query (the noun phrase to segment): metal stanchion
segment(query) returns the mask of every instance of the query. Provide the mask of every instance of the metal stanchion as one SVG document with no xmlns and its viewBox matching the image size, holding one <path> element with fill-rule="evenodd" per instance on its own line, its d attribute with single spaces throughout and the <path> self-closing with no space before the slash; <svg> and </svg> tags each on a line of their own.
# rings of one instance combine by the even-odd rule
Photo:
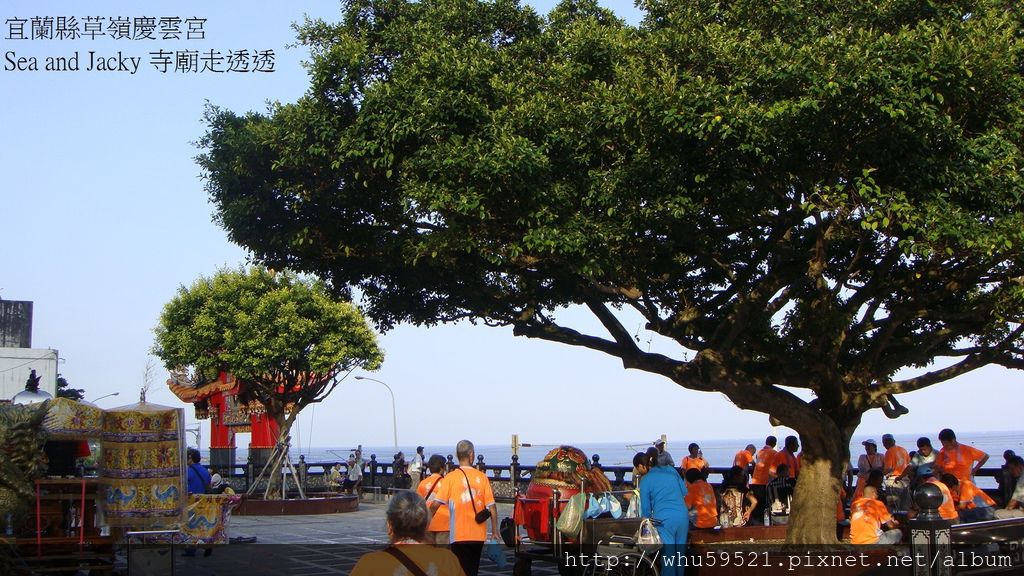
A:
<svg viewBox="0 0 1024 576">
<path fill-rule="evenodd" d="M 952 569 L 950 560 L 952 556 L 951 537 L 951 521 L 942 519 L 938 512 L 938 508 L 943 502 L 943 495 L 938 486 L 925 482 L 914 491 L 914 501 L 921 511 L 914 519 L 909 521 L 911 552 L 915 559 L 913 576 L 952 576 Z"/>
</svg>

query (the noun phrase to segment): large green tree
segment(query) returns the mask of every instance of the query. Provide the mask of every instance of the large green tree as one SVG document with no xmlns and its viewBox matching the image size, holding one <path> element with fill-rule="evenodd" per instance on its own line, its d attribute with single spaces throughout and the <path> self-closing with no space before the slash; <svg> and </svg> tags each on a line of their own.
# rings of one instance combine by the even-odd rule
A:
<svg viewBox="0 0 1024 576">
<path fill-rule="evenodd" d="M 272 457 L 266 496 L 278 497 L 281 461 L 277 456 L 284 450 L 291 426 L 302 409 L 327 397 L 344 378 L 355 369 L 377 370 L 383 361 L 383 353 L 361 312 L 351 302 L 335 299 L 320 282 L 307 281 L 291 273 L 252 267 L 248 269 L 218 271 L 212 278 L 201 277 L 189 287 L 181 287 L 175 297 L 165 305 L 157 327 L 154 353 L 168 369 L 180 375 L 185 370 L 191 383 L 201 385 L 217 378 L 221 371 L 232 373 L 244 382 L 246 398 L 258 400 L 278 425 L 281 439 Z"/>
<path fill-rule="evenodd" d="M 234 241 L 250 249 L 259 261 L 319 275 L 339 291 L 359 287 L 369 315 L 384 331 L 401 322 L 427 325 L 470 318 L 513 327 L 515 334 L 589 348 L 620 358 L 624 367 L 660 374 L 686 389 L 721 392 L 740 408 L 765 412 L 800 432 L 805 456 L 788 536 L 793 543 L 833 541 L 834 509 L 851 437 L 866 411 L 884 406 L 887 398 L 945 381 L 991 364 L 1022 368 L 1024 145 L 1024 26 L 1019 5 L 998 1 L 853 0 L 776 2 L 647 0 L 643 23 L 632 27 L 590 1 L 565 2 L 544 17 L 512 0 L 349 0 L 336 24 L 312 20 L 299 27 L 300 41 L 311 48 L 311 87 L 300 100 L 247 115 L 210 107 L 200 159 L 219 220 Z M 680 345 L 676 356 L 644 352 L 623 324 L 627 313 L 643 316 L 648 329 Z M 561 322 L 557 312 L 575 304 L 593 312 L 605 331 L 591 334 Z"/>
</svg>

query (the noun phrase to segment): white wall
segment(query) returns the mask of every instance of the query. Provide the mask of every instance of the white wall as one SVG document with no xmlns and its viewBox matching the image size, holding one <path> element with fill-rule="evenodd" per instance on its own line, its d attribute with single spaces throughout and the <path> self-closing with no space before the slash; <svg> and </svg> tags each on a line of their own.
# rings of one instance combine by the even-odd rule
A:
<svg viewBox="0 0 1024 576">
<path fill-rule="evenodd" d="M 10 400 L 14 395 L 23 390 L 31 370 L 35 368 L 37 376 L 41 377 L 39 389 L 48 392 L 52 395 L 56 396 L 56 386 L 58 355 L 58 351 L 51 349 L 25 348 L 0 348 L 0 400 Z"/>
</svg>

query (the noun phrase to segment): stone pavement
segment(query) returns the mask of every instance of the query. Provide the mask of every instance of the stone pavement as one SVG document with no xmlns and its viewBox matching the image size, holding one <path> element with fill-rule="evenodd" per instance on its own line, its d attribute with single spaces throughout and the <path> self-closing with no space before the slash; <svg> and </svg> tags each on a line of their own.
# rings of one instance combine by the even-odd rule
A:
<svg viewBox="0 0 1024 576">
<path fill-rule="evenodd" d="M 231 537 L 256 536 L 257 543 L 216 546 L 209 557 L 204 557 L 202 548 L 195 557 L 183 557 L 180 549 L 175 552 L 174 571 L 175 575 L 218 576 L 317 576 L 333 574 L 348 574 L 358 559 L 367 552 L 381 549 L 387 540 L 384 517 L 387 503 L 376 503 L 363 500 L 357 512 L 339 514 L 296 516 L 234 516 L 228 526 Z M 130 576 L 161 576 L 166 574 L 171 558 L 166 549 L 132 550 Z M 495 564 L 486 558 L 481 559 L 481 576 L 508 575 L 512 573 L 513 556 L 511 550 L 505 547 L 508 566 L 499 570 Z M 533 576 L 548 576 L 558 573 L 553 563 L 533 562 Z M 510 504 L 499 504 L 499 518 L 510 516 L 513 508 Z"/>
</svg>

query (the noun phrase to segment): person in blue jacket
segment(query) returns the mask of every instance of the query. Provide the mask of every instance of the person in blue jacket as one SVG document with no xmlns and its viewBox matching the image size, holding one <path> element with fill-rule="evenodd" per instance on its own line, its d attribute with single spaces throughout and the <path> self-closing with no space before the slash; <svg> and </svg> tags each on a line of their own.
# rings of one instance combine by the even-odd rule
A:
<svg viewBox="0 0 1024 576">
<path fill-rule="evenodd" d="M 188 468 L 187 471 L 187 489 L 189 494 L 205 494 L 211 483 L 211 476 L 209 472 L 205 467 L 201 465 L 201 455 L 198 449 L 190 448 L 187 451 Z M 197 550 L 195 545 L 186 545 L 182 555 L 188 557 L 195 557 Z M 208 547 L 204 551 L 204 556 L 210 556 L 212 553 L 212 548 Z"/>
<path fill-rule="evenodd" d="M 188 463 L 187 478 L 187 488 L 189 494 L 205 494 L 210 485 L 211 476 L 208 470 L 201 465 L 201 453 L 196 449 L 190 448 L 187 452 Z"/>
<path fill-rule="evenodd" d="M 649 470 L 640 483 L 640 512 L 642 517 L 648 517 L 654 520 L 663 543 L 661 554 L 661 576 L 683 576 L 684 568 L 689 521 L 687 505 L 684 500 L 687 490 L 685 483 L 673 466 L 657 466 L 657 450 L 648 450 L 647 457 Z"/>
</svg>

